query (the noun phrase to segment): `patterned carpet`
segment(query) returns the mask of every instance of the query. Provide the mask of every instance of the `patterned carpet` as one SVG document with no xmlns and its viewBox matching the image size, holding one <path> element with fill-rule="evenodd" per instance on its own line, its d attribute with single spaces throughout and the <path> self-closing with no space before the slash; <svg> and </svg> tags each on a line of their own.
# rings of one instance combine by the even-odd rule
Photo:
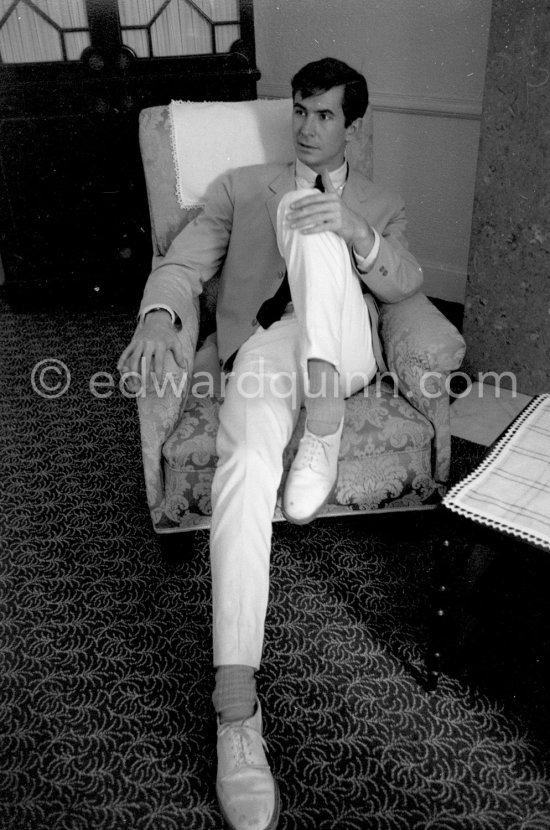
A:
<svg viewBox="0 0 550 830">
<path fill-rule="evenodd" d="M 1 676 L 0 827 L 5 830 L 213 830 L 223 826 L 215 799 L 215 727 L 211 711 L 210 620 L 207 534 L 199 533 L 192 553 L 181 538 L 167 553 L 152 533 L 145 508 L 135 405 L 115 387 L 102 386 L 103 399 L 91 394 L 89 380 L 96 372 L 111 372 L 133 326 L 131 315 L 112 308 L 91 313 L 15 314 L 5 310 L 1 317 L 2 393 L 0 398 L 2 479 L 0 583 L 2 587 Z M 426 514 L 355 522 L 324 521 L 302 529 L 280 523 L 274 533 L 271 598 L 264 663 L 258 679 L 273 770 L 280 783 L 283 808 L 280 830 L 542 830 L 550 827 L 550 789 L 547 744 L 511 694 L 498 697 L 472 682 L 445 675 L 436 694 L 427 694 L 416 681 L 414 669 L 422 669 L 432 563 L 441 540 Z M 32 368 L 47 357 L 64 362 L 72 374 L 68 390 L 57 398 L 52 389 L 62 378 L 51 371 L 42 376 L 49 398 L 32 389 Z"/>
</svg>

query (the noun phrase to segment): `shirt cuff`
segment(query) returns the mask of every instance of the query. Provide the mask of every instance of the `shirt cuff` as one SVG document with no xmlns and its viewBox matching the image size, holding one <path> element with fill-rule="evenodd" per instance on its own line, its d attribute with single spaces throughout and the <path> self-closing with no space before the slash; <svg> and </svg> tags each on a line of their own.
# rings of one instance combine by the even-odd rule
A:
<svg viewBox="0 0 550 830">
<path fill-rule="evenodd" d="M 353 254 L 358 270 L 365 273 L 371 268 L 378 255 L 380 247 L 380 236 L 376 229 L 372 228 L 374 236 L 374 243 L 369 254 L 365 257 L 359 255 L 353 248 Z"/>
<path fill-rule="evenodd" d="M 163 310 L 169 313 L 173 325 L 177 324 L 176 323 L 176 315 L 174 311 L 167 305 L 163 304 L 151 304 L 143 309 L 140 313 L 139 317 L 141 323 L 143 323 L 146 315 L 150 312 L 158 310 Z"/>
</svg>

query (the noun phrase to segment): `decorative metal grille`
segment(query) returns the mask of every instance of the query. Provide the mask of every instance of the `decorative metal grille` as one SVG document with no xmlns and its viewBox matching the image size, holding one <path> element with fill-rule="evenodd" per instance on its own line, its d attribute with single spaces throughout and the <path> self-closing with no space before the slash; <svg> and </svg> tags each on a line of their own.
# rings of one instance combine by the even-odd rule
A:
<svg viewBox="0 0 550 830">
<path fill-rule="evenodd" d="M 85 0 L 4 0 L 0 0 L 0 62 L 7 64 L 18 63 L 79 60 L 82 52 L 90 43 L 90 39 Z"/>
<path fill-rule="evenodd" d="M 141 58 L 223 53 L 228 51 L 232 43 L 240 37 L 240 20 L 237 0 L 118 0 L 119 11 L 123 43 L 129 47 Z"/>
</svg>

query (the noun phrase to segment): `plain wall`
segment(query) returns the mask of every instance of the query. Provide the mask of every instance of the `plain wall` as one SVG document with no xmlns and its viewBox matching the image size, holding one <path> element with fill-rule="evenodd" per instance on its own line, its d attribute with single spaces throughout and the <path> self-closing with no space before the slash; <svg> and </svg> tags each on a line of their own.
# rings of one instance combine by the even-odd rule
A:
<svg viewBox="0 0 550 830">
<path fill-rule="evenodd" d="M 461 303 L 464 299 L 491 7 L 491 0 L 255 0 L 257 64 L 262 73 L 258 86 L 258 97 L 284 97 L 290 94 L 289 79 L 304 63 L 329 55 L 344 60 L 365 73 L 369 84 L 374 120 L 374 180 L 398 191 L 407 203 L 409 245 L 424 268 L 426 294 Z"/>
</svg>

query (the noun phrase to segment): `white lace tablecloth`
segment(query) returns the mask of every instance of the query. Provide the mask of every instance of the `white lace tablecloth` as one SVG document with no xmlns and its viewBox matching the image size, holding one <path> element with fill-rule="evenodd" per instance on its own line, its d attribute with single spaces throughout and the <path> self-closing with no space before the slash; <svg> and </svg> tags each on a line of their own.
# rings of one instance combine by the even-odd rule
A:
<svg viewBox="0 0 550 830">
<path fill-rule="evenodd" d="M 550 394 L 544 394 L 534 398 L 499 440 L 476 470 L 452 488 L 443 500 L 444 506 L 472 520 L 521 539 L 543 549 L 550 550 Z"/>
</svg>

